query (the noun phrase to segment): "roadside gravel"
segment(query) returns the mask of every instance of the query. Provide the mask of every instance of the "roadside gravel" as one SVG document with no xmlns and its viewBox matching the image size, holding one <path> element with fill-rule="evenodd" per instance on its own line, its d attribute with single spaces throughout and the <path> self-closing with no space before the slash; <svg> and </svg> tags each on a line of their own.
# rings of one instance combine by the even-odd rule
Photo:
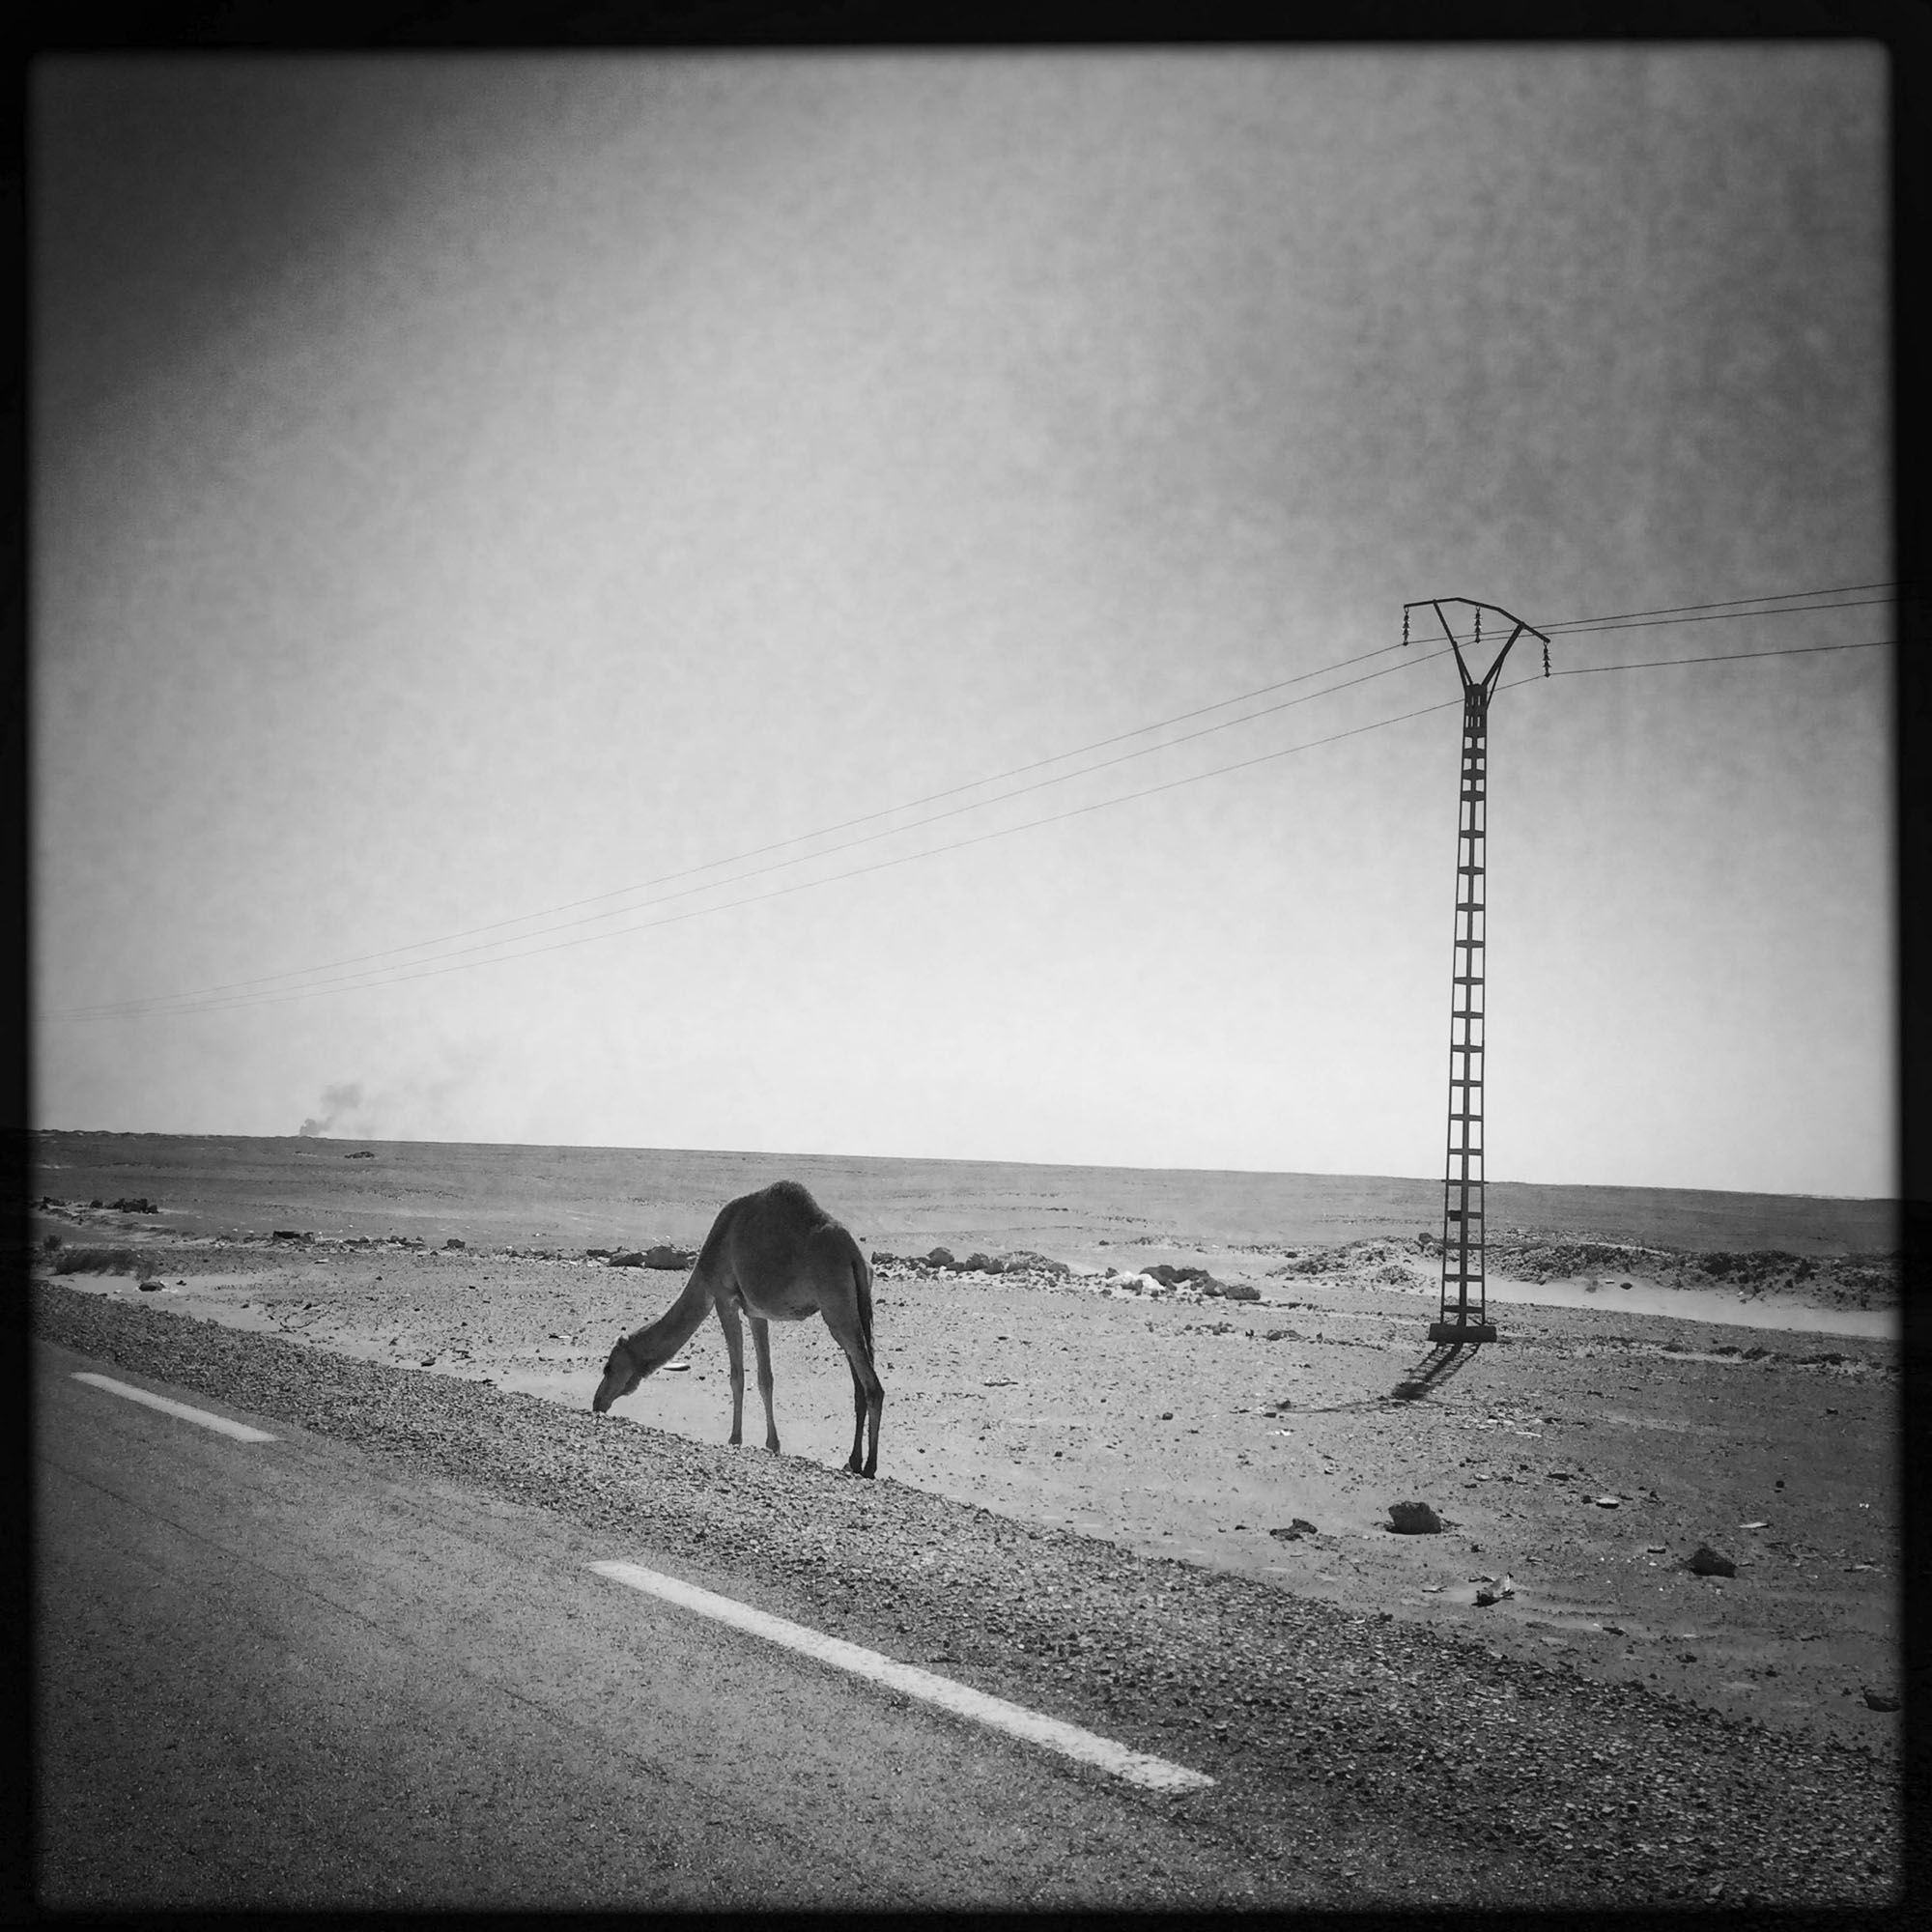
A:
<svg viewBox="0 0 1932 1932">
<path fill-rule="evenodd" d="M 1220 1782 L 1188 1805 L 1198 1829 L 1279 1863 L 1283 1899 L 1541 1906 L 1679 1903 L 1874 1905 L 1895 1898 L 1901 1857 L 1900 1799 L 1891 1771 L 1861 1749 L 1746 1726 L 1637 1686 L 1590 1683 L 1565 1668 L 1505 1658 L 1473 1641 L 1296 1597 L 1262 1583 L 1012 1520 L 884 1479 L 867 1484 L 803 1461 L 710 1446 L 478 1383 L 369 1362 L 54 1284 L 34 1287 L 33 1330 L 50 1341 L 241 1409 L 356 1444 L 394 1466 L 561 1516 L 607 1535 L 612 1553 L 670 1563 L 694 1580 L 1198 1768 Z"/>
</svg>

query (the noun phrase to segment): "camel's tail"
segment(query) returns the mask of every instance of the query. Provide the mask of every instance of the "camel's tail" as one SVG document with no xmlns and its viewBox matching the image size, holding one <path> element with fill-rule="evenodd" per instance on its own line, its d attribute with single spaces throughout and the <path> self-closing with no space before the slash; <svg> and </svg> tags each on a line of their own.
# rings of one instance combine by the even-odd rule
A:
<svg viewBox="0 0 1932 1932">
<path fill-rule="evenodd" d="M 873 1362 L 872 1272 L 869 1262 L 855 1240 L 853 1246 L 853 1261 L 858 1313 L 867 1362 Z"/>
</svg>

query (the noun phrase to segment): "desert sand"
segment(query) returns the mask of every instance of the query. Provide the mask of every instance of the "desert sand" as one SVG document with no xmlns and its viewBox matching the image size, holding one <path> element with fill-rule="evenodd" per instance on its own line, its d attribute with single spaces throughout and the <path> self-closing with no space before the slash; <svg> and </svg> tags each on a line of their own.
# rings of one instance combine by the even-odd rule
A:
<svg viewBox="0 0 1932 1932">
<path fill-rule="evenodd" d="M 1492 1345 L 1454 1351 L 1430 1345 L 1439 1264 L 1428 1242 L 1440 1184 L 1344 1178 L 1205 1176 L 714 1154 L 55 1135 L 40 1137 L 35 1233 L 45 1267 L 119 1248 L 122 1261 L 64 1273 L 67 1284 L 441 1376 L 485 1380 L 585 1407 L 612 1340 L 668 1305 L 683 1274 L 587 1258 L 586 1248 L 695 1247 L 723 1199 L 788 1172 L 805 1180 L 875 1252 L 878 1361 L 887 1388 L 881 1468 L 940 1494 L 1423 1624 L 1479 1626 L 1491 1647 L 1666 1690 L 1748 1720 L 1896 1749 L 1899 1714 L 1872 1707 L 1900 1693 L 1897 1312 L 1887 1204 L 1491 1186 Z M 850 1386 L 842 1356 L 816 1321 L 774 1334 L 778 1417 L 785 1453 L 837 1464 L 850 1443 Z M 710 1443 L 725 1439 L 730 1402 L 722 1336 L 712 1323 L 619 1408 L 637 1421 Z M 1161 1262 L 1201 1267 L 1252 1300 L 1160 1287 L 1142 1271 Z M 1414 1499 L 1438 1512 L 1440 1534 L 1396 1534 L 1389 1505 Z M 1006 1270 L 959 1272 L 920 1260 L 935 1245 L 1007 1262 Z M 1732 1559 L 1735 1576 L 1695 1576 L 1686 1561 L 1702 1544 Z"/>
</svg>

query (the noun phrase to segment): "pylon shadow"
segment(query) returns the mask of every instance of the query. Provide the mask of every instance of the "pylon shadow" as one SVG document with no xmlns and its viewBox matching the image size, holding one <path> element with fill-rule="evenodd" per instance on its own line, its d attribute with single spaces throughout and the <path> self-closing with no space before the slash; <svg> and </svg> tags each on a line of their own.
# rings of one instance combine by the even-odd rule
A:
<svg viewBox="0 0 1932 1932">
<path fill-rule="evenodd" d="M 1476 1358 L 1482 1345 L 1453 1342 L 1436 1345 L 1390 1392 L 1393 1399 L 1406 1402 L 1421 1400 L 1445 1384 Z"/>
<path fill-rule="evenodd" d="M 1428 1398 L 1472 1362 L 1480 1351 L 1482 1344 L 1455 1342 L 1437 1345 L 1388 1392 L 1321 1405 L 1304 1405 L 1285 1400 L 1267 1406 L 1261 1413 L 1280 1417 L 1364 1413 L 1385 1409 L 1391 1402 L 1412 1402 Z"/>
</svg>

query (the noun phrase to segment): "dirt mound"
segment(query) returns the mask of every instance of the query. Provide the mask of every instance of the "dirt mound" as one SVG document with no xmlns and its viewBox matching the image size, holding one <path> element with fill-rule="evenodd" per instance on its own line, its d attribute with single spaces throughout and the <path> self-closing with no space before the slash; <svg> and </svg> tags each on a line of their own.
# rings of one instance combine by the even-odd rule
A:
<svg viewBox="0 0 1932 1932">
<path fill-rule="evenodd" d="M 1895 1254 L 1862 1253 L 1822 1257 L 1800 1256 L 1783 1250 L 1696 1251 L 1597 1240 L 1503 1233 L 1489 1236 L 1486 1258 L 1492 1272 L 1538 1284 L 1560 1280 L 1634 1278 L 1687 1288 L 1721 1287 L 1753 1295 L 1801 1297 L 1828 1307 L 1880 1310 L 1897 1307 L 1900 1296 L 1901 1262 Z"/>
</svg>

